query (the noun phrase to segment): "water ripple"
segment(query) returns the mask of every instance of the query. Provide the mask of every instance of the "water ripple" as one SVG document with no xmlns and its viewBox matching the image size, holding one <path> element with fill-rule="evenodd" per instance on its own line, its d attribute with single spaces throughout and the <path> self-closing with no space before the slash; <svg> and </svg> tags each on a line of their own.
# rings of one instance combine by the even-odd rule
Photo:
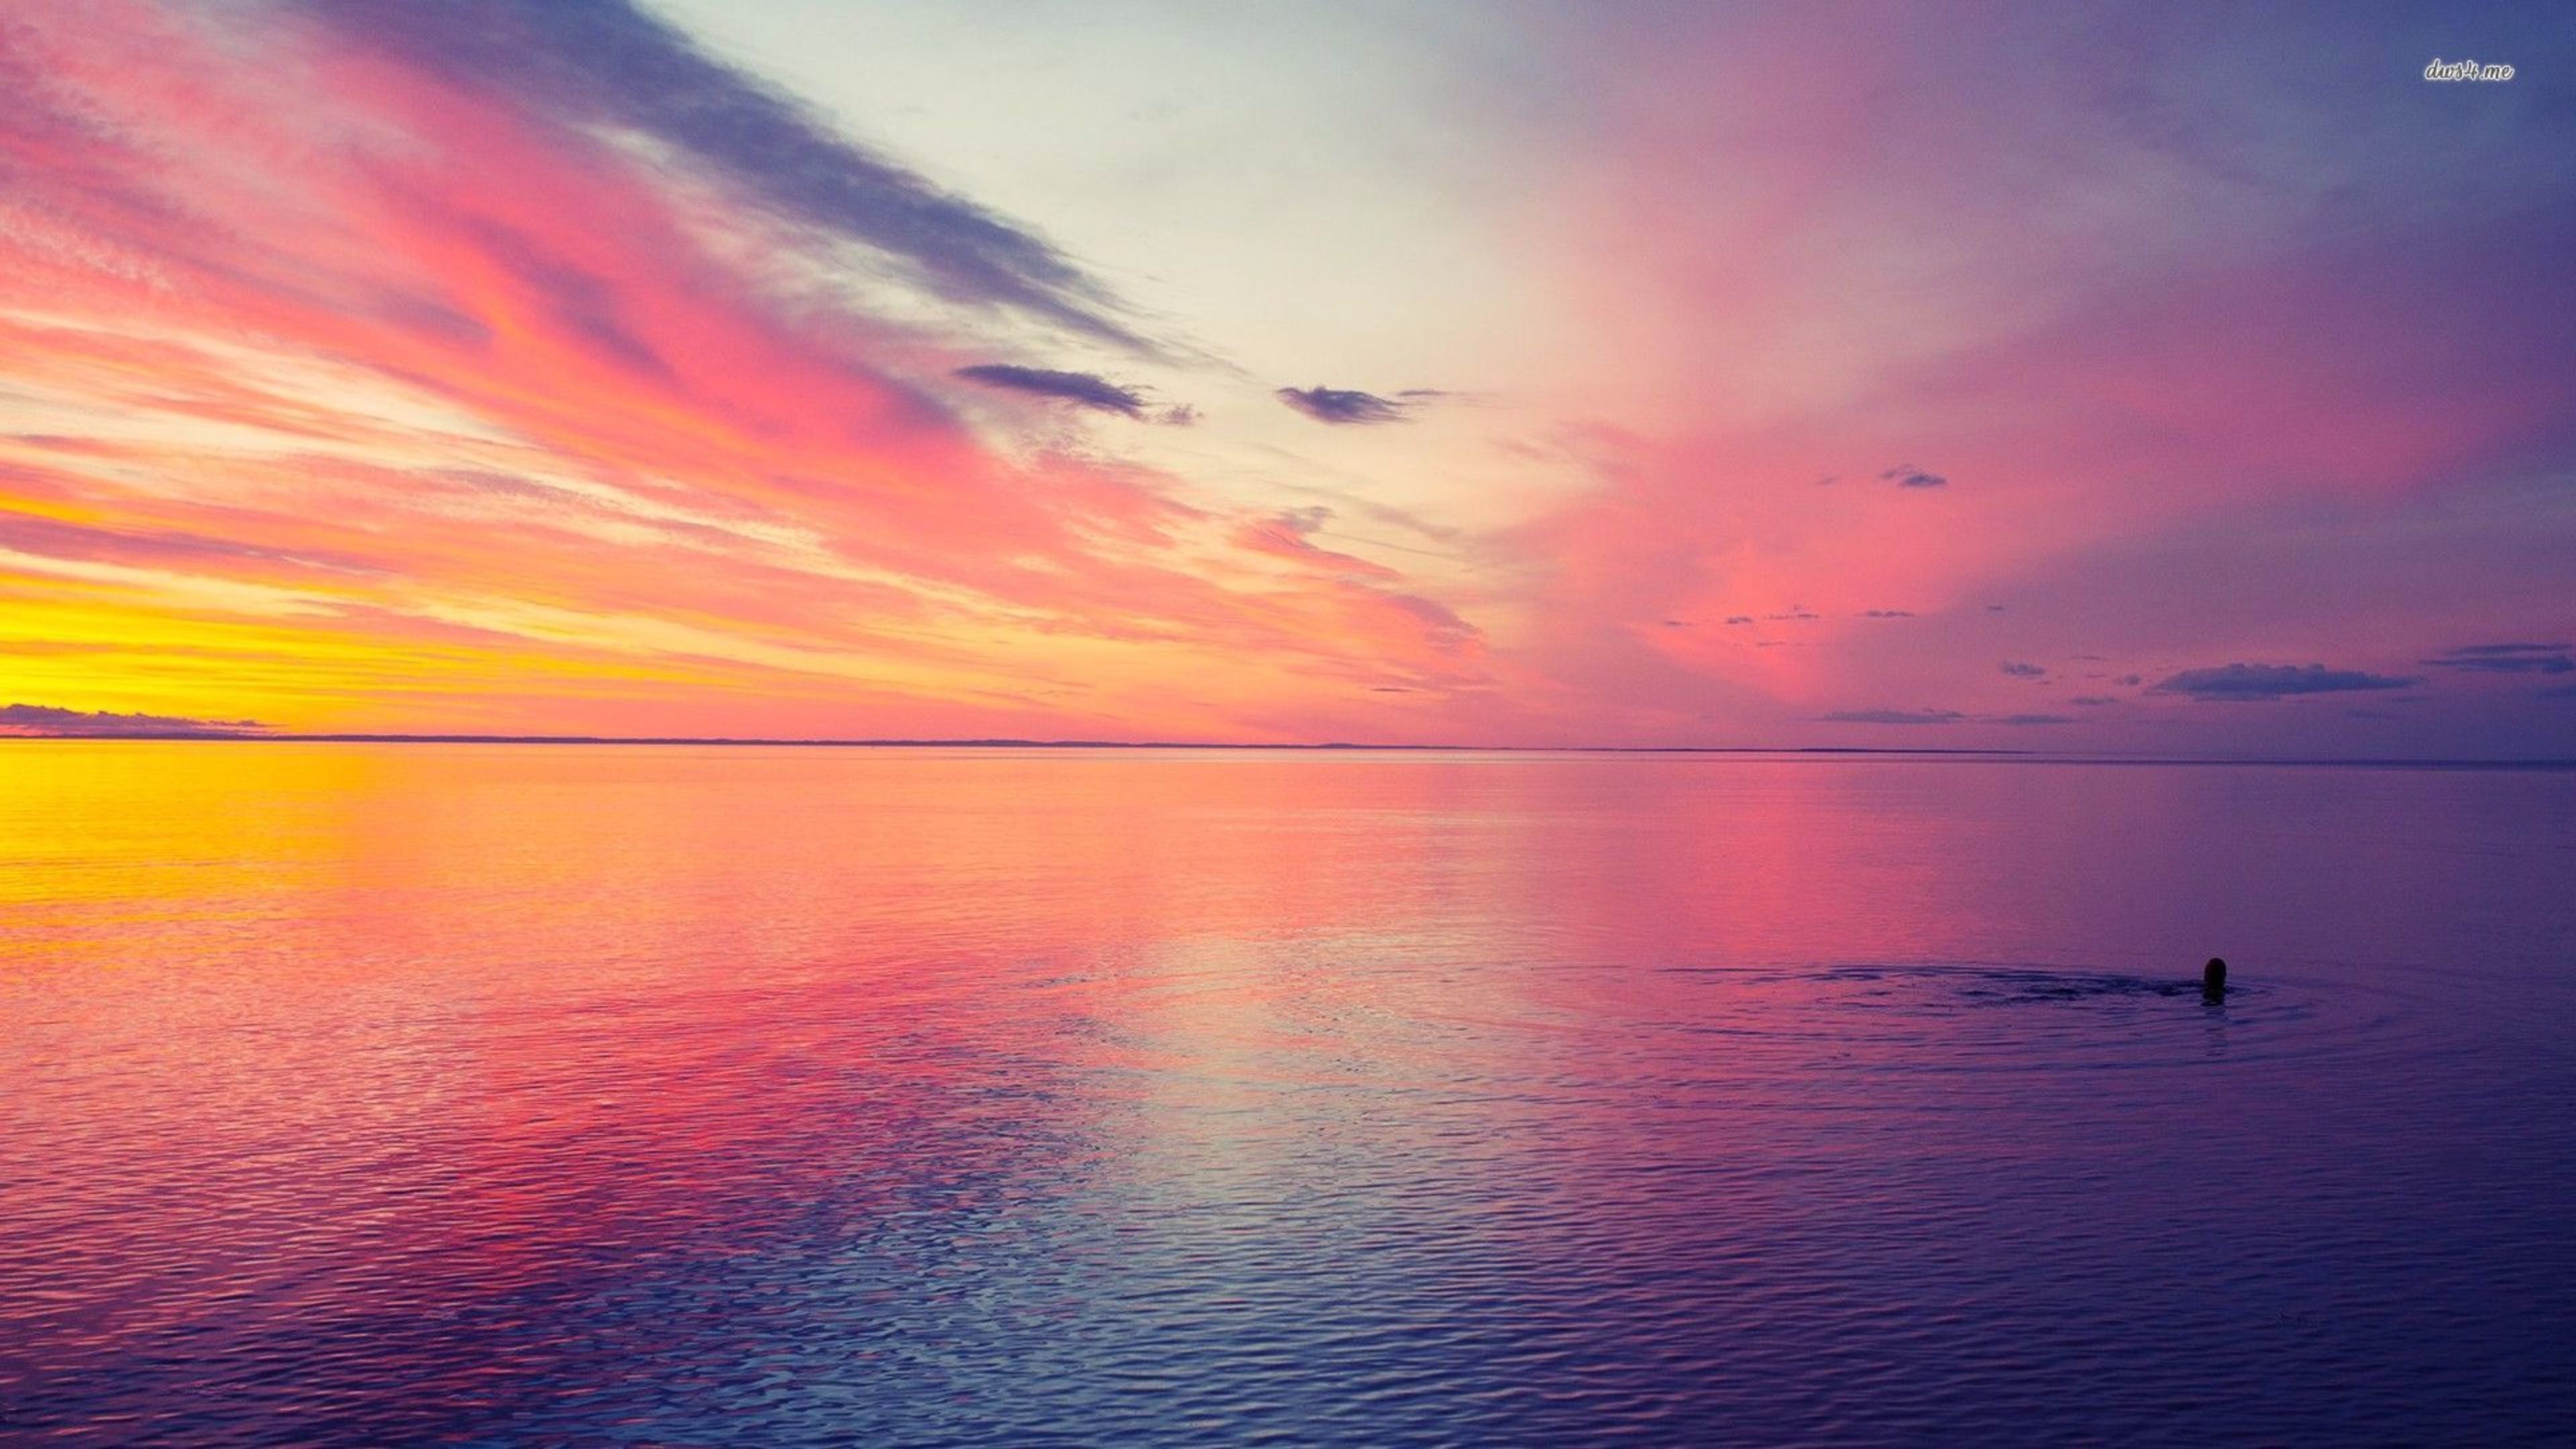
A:
<svg viewBox="0 0 2576 1449">
<path fill-rule="evenodd" d="M 567 762 L 581 786 L 533 805 L 523 755 L 378 759 L 391 799 L 200 780 L 184 809 L 113 773 L 0 793 L 0 838 L 26 840 L 75 817 L 128 821 L 125 852 L 27 850 L 0 867 L 0 900 L 36 902 L 0 940 L 0 1439 L 69 1444 L 717 1444 L 2562 1442 L 2576 1396 L 2571 1000 L 2563 799 L 2469 775 L 2273 781 L 2316 814 L 2372 808 L 2289 864 L 2255 847 L 2198 873 L 2205 841 L 2262 840 L 2226 790 L 2199 798 L 2191 851 L 2139 843 L 2197 778 L 2105 770 L 2034 793 L 1971 771 L 1666 772 L 1651 792 L 1585 763 L 1426 771 L 1089 761 L 1080 802 L 1017 809 L 1060 785 L 1035 764 L 813 762 L 753 780 L 728 761 Z M 2238 987 L 2205 1004 L 2184 942 L 2142 937 L 2126 898 L 2048 879 L 2071 850 L 2070 879 L 2156 878 L 2155 911 L 2226 923 Z M 2428 879 L 2397 867 L 2433 846 L 2479 855 L 2482 875 Z M 1740 889 L 1709 862 L 1799 860 Z M 293 819 L 248 837 L 227 825 L 261 809 Z"/>
</svg>

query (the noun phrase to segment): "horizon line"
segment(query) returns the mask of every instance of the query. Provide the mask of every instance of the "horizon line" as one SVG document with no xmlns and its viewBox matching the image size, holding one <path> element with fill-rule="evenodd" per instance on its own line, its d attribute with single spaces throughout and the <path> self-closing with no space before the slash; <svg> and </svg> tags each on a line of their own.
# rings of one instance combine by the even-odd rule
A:
<svg viewBox="0 0 2576 1449">
<path fill-rule="evenodd" d="M 2522 757 L 2128 755 L 2080 751 L 2052 752 L 2017 747 L 1766 745 L 1489 745 L 1450 743 L 1139 741 L 997 737 L 932 738 L 527 735 L 187 730 L 0 733 L 0 740 L 231 743 L 458 744 L 863 749 L 1007 749 L 1254 751 L 1557 754 L 1927 756 L 2044 763 L 2352 766 L 2459 768 L 2576 769 L 2576 758 Z"/>
</svg>

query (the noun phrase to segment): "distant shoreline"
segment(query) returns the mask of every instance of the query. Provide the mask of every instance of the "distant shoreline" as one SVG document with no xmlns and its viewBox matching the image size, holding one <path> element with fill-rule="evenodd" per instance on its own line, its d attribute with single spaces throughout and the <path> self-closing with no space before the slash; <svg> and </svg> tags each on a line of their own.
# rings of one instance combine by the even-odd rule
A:
<svg viewBox="0 0 2576 1449">
<path fill-rule="evenodd" d="M 1267 744 L 1175 741 L 1050 740 L 1009 738 L 887 739 L 331 733 L 301 734 L 273 733 L 105 731 L 50 734 L 0 734 L 0 742 L 161 742 L 267 744 L 512 745 L 839 749 L 1034 749 L 1039 750 L 1669 756 L 1754 756 L 1934 758 L 1971 762 L 2148 766 L 2167 765 L 2393 768 L 2477 770 L 2576 770 L 2576 759 L 2516 758 L 2139 756 L 2062 753 L 2004 748 L 1855 746 L 1695 746 L 1388 744 L 1341 742 Z"/>
<path fill-rule="evenodd" d="M 1597 745 L 1535 746 L 1447 744 L 1380 744 L 1355 742 L 1273 743 L 996 738 L 919 738 L 640 737 L 553 735 L 310 733 L 261 733 L 210 731 L 105 731 L 0 735 L 0 739 L 293 743 L 476 744 L 842 748 L 988 748 L 1104 750 L 1297 751 L 1463 753 L 1784 754 L 2022 755 L 2030 751 L 2008 749 L 1793 746 L 1631 746 Z"/>
</svg>

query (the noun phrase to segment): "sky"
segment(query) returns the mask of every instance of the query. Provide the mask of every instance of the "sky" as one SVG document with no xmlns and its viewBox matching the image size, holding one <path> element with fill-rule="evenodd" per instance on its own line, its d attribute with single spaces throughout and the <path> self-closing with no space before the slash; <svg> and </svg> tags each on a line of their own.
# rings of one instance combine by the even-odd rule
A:
<svg viewBox="0 0 2576 1449">
<path fill-rule="evenodd" d="M 13 0 L 0 24 L 0 733 L 223 731 L 2032 749 L 2151 754 L 2576 756 L 2576 20 L 2564 7 L 1196 3 L 1024 0 Z M 2510 80 L 2428 81 L 2429 64 L 2510 65 Z"/>
</svg>

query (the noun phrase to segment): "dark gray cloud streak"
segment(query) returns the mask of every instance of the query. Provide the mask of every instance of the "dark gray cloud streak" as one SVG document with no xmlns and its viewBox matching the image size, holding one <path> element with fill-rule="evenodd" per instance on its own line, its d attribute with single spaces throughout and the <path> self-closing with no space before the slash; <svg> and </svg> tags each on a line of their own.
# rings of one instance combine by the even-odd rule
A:
<svg viewBox="0 0 2576 1449">
<path fill-rule="evenodd" d="M 1142 419 L 1147 401 L 1142 393 L 1092 374 L 1003 364 L 981 364 L 955 369 L 956 377 L 991 387 L 1072 402 L 1087 407 Z"/>
<path fill-rule="evenodd" d="M 2421 682 L 2415 678 L 2377 675 L 2361 671 L 2330 669 L 2321 664 L 2293 665 L 2233 663 L 2222 666 L 2182 671 L 2150 687 L 2147 693 L 2184 696 L 2195 700 L 2228 702 L 2267 701 L 2295 696 L 2404 688 Z"/>
<path fill-rule="evenodd" d="M 1942 709 L 1924 710 L 1868 709 L 1831 712 L 1819 717 L 1824 721 L 1831 722 L 1907 726 L 1954 724 L 1967 718 L 1959 711 Z"/>
<path fill-rule="evenodd" d="M 1446 396 L 1436 389 L 1410 389 L 1388 397 L 1363 391 L 1316 386 L 1311 388 L 1281 387 L 1274 394 L 1287 406 L 1317 421 L 1337 425 L 1379 424 L 1406 421 L 1412 409 L 1421 402 Z"/>
<path fill-rule="evenodd" d="M 2522 674 L 2561 674 L 2576 672 L 2576 658 L 2572 658 L 2566 644 L 2506 643 L 2464 646 L 2444 651 L 2438 656 L 2421 661 L 2428 666 L 2467 671 Z"/>
<path fill-rule="evenodd" d="M 1947 709 L 1867 709 L 1830 712 L 1818 718 L 1827 722 L 1898 726 L 1937 726 L 1969 722 L 2019 727 L 2067 725 L 2079 722 L 2074 716 L 2039 713 L 2021 713 L 1971 716 L 1960 711 Z"/>
<path fill-rule="evenodd" d="M 1911 489 L 1929 489 L 1947 486 L 1949 480 L 1943 476 L 1929 472 L 1909 463 L 1899 465 L 1883 471 L 1878 475 L 1881 480 L 1895 482 L 1899 487 Z"/>
<path fill-rule="evenodd" d="M 782 91 L 711 56 L 683 33 L 626 0 L 304 0 L 304 7 L 360 46 L 381 52 L 464 88 L 502 95 L 524 113 L 569 128 L 609 126 L 649 138 L 718 175 L 780 218 L 869 246 L 904 267 L 931 290 L 951 300 L 1018 310 L 1145 354 L 1159 350 L 1121 319 L 1119 304 L 1078 266 L 1044 240 L 835 133 L 822 117 Z"/>
<path fill-rule="evenodd" d="M 54 706 L 14 703 L 0 708 L 0 733 L 58 736 L 234 736 L 262 732 L 266 726 L 251 720 L 225 721 L 102 711 L 80 711 Z"/>
</svg>

